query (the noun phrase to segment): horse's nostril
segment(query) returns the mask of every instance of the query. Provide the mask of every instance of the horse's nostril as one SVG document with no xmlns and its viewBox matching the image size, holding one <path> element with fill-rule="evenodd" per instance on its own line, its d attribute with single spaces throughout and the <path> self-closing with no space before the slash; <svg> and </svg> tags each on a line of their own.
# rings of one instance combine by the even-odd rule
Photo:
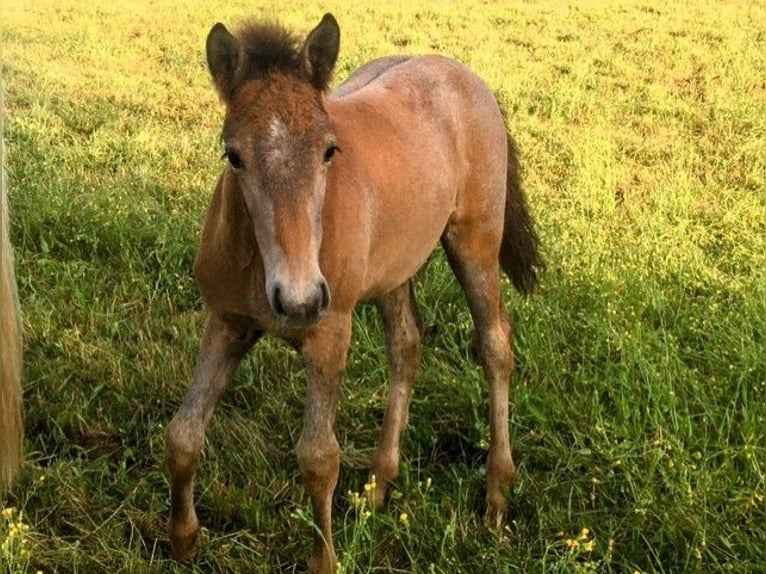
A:
<svg viewBox="0 0 766 574">
<path fill-rule="evenodd" d="M 282 291 L 279 285 L 276 285 L 273 290 L 273 296 L 272 298 L 274 310 L 277 315 L 283 317 L 287 315 L 282 299 Z"/>
<path fill-rule="evenodd" d="M 325 280 L 320 281 L 321 298 L 320 305 L 320 310 L 323 311 L 327 310 L 329 307 L 331 298 L 329 288 Z"/>
</svg>

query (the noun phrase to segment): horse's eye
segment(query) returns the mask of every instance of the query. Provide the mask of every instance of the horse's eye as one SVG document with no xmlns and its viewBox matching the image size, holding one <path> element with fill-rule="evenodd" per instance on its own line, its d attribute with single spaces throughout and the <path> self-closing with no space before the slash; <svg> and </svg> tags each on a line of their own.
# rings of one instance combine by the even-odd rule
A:
<svg viewBox="0 0 766 574">
<path fill-rule="evenodd" d="M 229 162 L 232 167 L 236 170 L 242 169 L 245 166 L 239 154 L 235 150 L 231 149 L 227 149 L 223 155 Z"/>
<path fill-rule="evenodd" d="M 324 156 L 324 160 L 325 164 L 329 164 L 332 160 L 335 154 L 338 150 L 338 146 L 334 144 L 330 144 L 325 151 Z"/>
</svg>

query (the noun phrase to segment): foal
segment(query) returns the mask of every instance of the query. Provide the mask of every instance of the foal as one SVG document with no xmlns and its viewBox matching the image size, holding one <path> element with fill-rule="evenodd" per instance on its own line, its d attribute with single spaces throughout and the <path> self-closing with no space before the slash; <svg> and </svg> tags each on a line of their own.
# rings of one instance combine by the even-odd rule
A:
<svg viewBox="0 0 766 574">
<path fill-rule="evenodd" d="M 271 333 L 291 343 L 304 358 L 308 381 L 303 429 L 295 450 L 317 528 L 309 572 L 330 573 L 337 567 L 331 532 L 331 502 L 339 471 L 340 449 L 333 431 L 340 387 L 350 341 L 352 308 L 361 300 L 374 300 L 383 318 L 392 385 L 379 444 L 371 469 L 379 484 L 370 503 L 382 506 L 387 485 L 398 476 L 400 434 L 406 425 L 413 380 L 421 355 L 420 328 L 411 279 L 440 241 L 466 295 L 477 332 L 479 353 L 490 387 L 490 447 L 487 464 L 487 501 L 490 520 L 499 520 L 507 510 L 506 491 L 514 476 L 508 428 L 508 387 L 512 368 L 511 325 L 501 297 L 499 265 L 522 293 L 532 291 L 542 262 L 520 183 L 517 156 L 495 97 L 485 84 L 461 64 L 439 56 L 383 58 L 363 66 L 332 94 L 327 91 L 339 50 L 340 30 L 329 13 L 301 44 L 275 24 L 250 26 L 234 37 L 220 22 L 210 30 L 206 47 L 208 67 L 226 110 L 222 135 L 228 164 L 219 178 L 205 221 L 194 272 L 210 315 L 190 389 L 169 427 L 166 454 L 171 480 L 170 540 L 176 557 L 192 558 L 199 526 L 193 503 L 193 480 L 211 413 L 242 359 L 263 334 Z"/>
</svg>

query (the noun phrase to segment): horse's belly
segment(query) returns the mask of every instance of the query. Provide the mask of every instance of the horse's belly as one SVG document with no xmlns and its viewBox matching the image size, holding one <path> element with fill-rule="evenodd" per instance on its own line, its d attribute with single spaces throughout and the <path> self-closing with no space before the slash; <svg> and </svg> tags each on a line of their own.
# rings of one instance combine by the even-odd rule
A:
<svg viewBox="0 0 766 574">
<path fill-rule="evenodd" d="M 371 299 L 389 292 L 407 281 L 421 268 L 437 245 L 448 220 L 451 210 L 444 208 L 436 211 L 431 210 L 428 217 L 419 218 L 424 212 L 413 205 L 407 215 L 400 218 L 393 217 L 389 219 L 389 223 L 380 230 L 371 246 L 367 269 L 364 299 Z"/>
</svg>

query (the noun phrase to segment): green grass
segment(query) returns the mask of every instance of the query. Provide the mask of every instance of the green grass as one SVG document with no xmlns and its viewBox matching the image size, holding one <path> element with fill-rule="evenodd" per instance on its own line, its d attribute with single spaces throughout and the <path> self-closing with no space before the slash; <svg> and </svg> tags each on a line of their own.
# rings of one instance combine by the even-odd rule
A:
<svg viewBox="0 0 766 574">
<path fill-rule="evenodd" d="M 549 266 L 538 295 L 525 301 L 506 288 L 516 324 L 512 435 L 518 472 L 509 520 L 500 533 L 481 527 L 484 491 L 483 463 L 488 432 L 485 382 L 470 353 L 471 323 L 463 298 L 440 253 L 418 278 L 422 314 L 436 329 L 428 339 L 405 438 L 402 475 L 387 509 L 367 517 L 347 493 L 362 491 L 383 413 L 386 369 L 379 321 L 371 307 L 359 307 L 336 433 L 344 451 L 333 524 L 344 572 L 766 572 L 766 84 L 766 8 L 757 2 L 671 4 L 655 0 L 564 5 L 554 2 L 501 4 L 296 2 L 278 10 L 264 2 L 229 2 L 214 8 L 180 1 L 130 4 L 44 1 L 1 5 L 0 20 L 12 226 L 24 316 L 27 459 L 21 479 L 2 504 L 23 511 L 0 521 L 1 572 L 185 572 L 170 557 L 164 527 L 169 505 L 163 458 L 164 432 L 188 384 L 206 314 L 189 273 L 204 210 L 219 169 L 221 111 L 204 66 L 204 41 L 211 24 L 268 15 L 304 33 L 329 9 L 338 17 L 343 35 L 337 82 L 375 55 L 439 51 L 467 62 L 498 92 L 523 153 L 526 186 Z M 292 449 L 300 431 L 305 379 L 298 360 L 283 344 L 267 339 L 246 362 L 213 418 L 195 490 L 204 527 L 202 551 L 193 572 L 303 572 L 310 549 L 309 510 Z M 19 554 L 18 521 L 28 556 Z"/>
</svg>

